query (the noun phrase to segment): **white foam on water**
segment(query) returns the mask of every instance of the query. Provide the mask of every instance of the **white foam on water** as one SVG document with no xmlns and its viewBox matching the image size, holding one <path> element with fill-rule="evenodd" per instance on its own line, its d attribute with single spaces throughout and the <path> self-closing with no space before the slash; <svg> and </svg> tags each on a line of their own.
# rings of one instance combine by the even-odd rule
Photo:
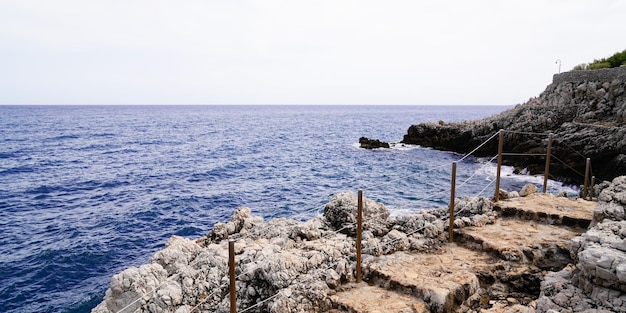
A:
<svg viewBox="0 0 626 313">
<path fill-rule="evenodd" d="M 523 169 L 519 174 L 514 173 L 514 167 L 510 166 L 502 166 L 500 175 L 501 181 L 505 181 L 510 185 L 518 186 L 519 185 L 523 186 L 528 183 L 531 183 L 538 186 L 541 191 L 544 181 L 544 175 L 529 175 L 527 169 Z M 565 185 L 561 182 L 550 179 L 548 179 L 547 191 L 550 193 L 554 193 L 565 192 L 569 195 L 578 195 L 578 190 L 569 185 Z M 496 179 L 497 175 L 497 164 L 492 162 L 480 169 L 479 175 L 483 177 L 488 181 L 492 181 Z M 506 190 L 509 191 L 520 191 L 518 190 Z"/>
</svg>

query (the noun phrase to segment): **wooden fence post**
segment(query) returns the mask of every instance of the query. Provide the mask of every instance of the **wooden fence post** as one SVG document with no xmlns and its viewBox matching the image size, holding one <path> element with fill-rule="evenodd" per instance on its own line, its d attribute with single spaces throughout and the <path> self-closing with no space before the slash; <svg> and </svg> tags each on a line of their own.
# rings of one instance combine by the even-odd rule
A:
<svg viewBox="0 0 626 313">
<path fill-rule="evenodd" d="M 236 300 L 236 282 L 235 271 L 234 244 L 234 240 L 230 239 L 229 242 L 229 265 L 230 287 L 230 313 L 237 313 Z"/>
<path fill-rule="evenodd" d="M 494 195 L 495 202 L 499 202 L 500 179 L 501 175 L 502 158 L 503 142 L 504 138 L 504 134 L 502 130 L 500 130 L 499 133 L 498 155 L 497 175 L 496 179 L 495 196 Z"/>
<path fill-rule="evenodd" d="M 357 283 L 361 283 L 361 264 L 362 242 L 361 244 L 362 238 L 362 222 L 363 200 L 363 195 L 362 190 L 358 190 L 357 223 L 356 250 L 357 253 L 356 262 L 356 279 Z"/>
<path fill-rule="evenodd" d="M 588 188 L 589 179 L 590 169 L 590 158 L 587 158 L 586 163 L 585 175 L 584 182 L 583 193 L 583 197 L 581 198 L 585 199 L 587 198 Z"/>
<path fill-rule="evenodd" d="M 550 161 L 552 144 L 553 140 L 553 135 L 551 132 L 549 135 L 548 146 L 546 155 L 545 172 L 544 176 L 543 193 L 546 194 L 547 192 L 547 188 L 549 173 Z"/>
<path fill-rule="evenodd" d="M 449 232 L 449 242 L 451 243 L 453 242 L 453 238 L 454 216 L 454 210 L 456 177 L 456 169 L 457 163 L 453 161 L 452 165 L 451 186 L 451 191 L 449 209 L 450 213 Z"/>
</svg>

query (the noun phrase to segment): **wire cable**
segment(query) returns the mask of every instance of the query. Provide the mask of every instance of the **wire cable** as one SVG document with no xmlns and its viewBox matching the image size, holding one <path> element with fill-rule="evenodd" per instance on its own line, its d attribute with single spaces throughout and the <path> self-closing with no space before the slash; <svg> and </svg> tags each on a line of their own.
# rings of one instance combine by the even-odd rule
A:
<svg viewBox="0 0 626 313">
<path fill-rule="evenodd" d="M 238 312 L 242 313 L 246 312 L 254 308 L 259 306 L 264 303 L 274 298 L 275 298 L 281 294 L 281 291 L 278 291 L 276 294 L 261 301 L 247 308 L 240 311 Z"/>
<path fill-rule="evenodd" d="M 215 291 L 207 296 L 203 299 L 197 304 L 189 311 L 191 313 L 196 310 L 199 306 L 203 304 L 218 291 L 222 291 L 223 287 L 224 288 L 229 286 L 226 284 L 222 284 L 222 285 L 218 287 Z"/>
<path fill-rule="evenodd" d="M 456 162 L 461 162 L 468 157 L 478 150 L 483 146 L 488 143 L 491 139 L 495 138 L 502 130 L 500 130 L 486 140 L 473 150 L 472 151 L 468 153 Z"/>
<path fill-rule="evenodd" d="M 492 185 L 495 181 L 496 180 L 491 180 L 478 194 L 477 196 L 480 197 L 485 190 Z"/>
<path fill-rule="evenodd" d="M 587 159 L 587 157 L 585 156 L 576 149 L 571 146 L 568 144 L 562 141 L 558 141 L 558 144 L 563 145 L 568 148 L 576 154 L 585 159 Z"/>
<path fill-rule="evenodd" d="M 362 189 L 365 190 L 377 188 L 397 182 L 417 175 L 422 173 L 426 173 L 432 171 L 442 168 L 448 165 L 452 164 L 452 162 L 442 164 L 438 166 L 428 169 L 419 171 L 390 181 L 378 184 L 363 187 Z"/>
<path fill-rule="evenodd" d="M 494 159 L 498 157 L 497 155 L 493 157 L 487 162 L 486 162 L 469 177 L 461 184 L 455 188 L 459 188 L 463 186 L 468 183 L 470 179 L 477 175 L 479 171 L 480 171 L 485 167 L 490 164 Z"/>
<path fill-rule="evenodd" d="M 551 156 L 564 165 L 568 168 L 570 169 L 582 177 L 585 177 L 585 175 L 579 171 L 575 169 L 559 158 L 554 155 L 551 154 Z"/>
<path fill-rule="evenodd" d="M 545 158 L 546 154 L 544 153 L 545 154 L 533 153 L 502 153 L 503 156 L 544 156 Z"/>
<path fill-rule="evenodd" d="M 527 132 L 517 131 L 505 130 L 501 130 L 504 131 L 506 133 L 520 134 L 524 135 L 539 136 L 545 136 L 549 135 L 549 133 L 545 133 Z"/>
</svg>

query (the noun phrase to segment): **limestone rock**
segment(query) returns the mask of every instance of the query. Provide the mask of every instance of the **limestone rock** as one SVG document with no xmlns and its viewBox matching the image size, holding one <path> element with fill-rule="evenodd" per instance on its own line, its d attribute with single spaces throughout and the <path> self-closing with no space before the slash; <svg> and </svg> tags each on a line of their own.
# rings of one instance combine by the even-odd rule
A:
<svg viewBox="0 0 626 313">
<path fill-rule="evenodd" d="M 526 184 L 521 190 L 519 194 L 521 197 L 525 197 L 529 195 L 534 194 L 538 192 L 538 189 L 536 185 L 529 183 L 530 184 Z"/>
<path fill-rule="evenodd" d="M 624 204 L 622 200 L 626 192 L 626 177 L 617 177 L 608 187 L 604 188 L 599 197 L 599 203 L 594 212 L 594 218 L 590 227 L 582 236 L 576 237 L 571 240 L 571 252 L 576 264 L 567 267 L 559 272 L 547 274 L 541 287 L 541 295 L 537 302 L 537 312 L 585 312 L 589 311 L 608 312 L 626 312 L 626 220 L 624 220 Z"/>
<path fill-rule="evenodd" d="M 509 194 L 506 190 L 500 189 L 499 188 L 498 195 L 498 196 L 500 200 L 504 200 L 509 199 Z"/>
<path fill-rule="evenodd" d="M 167 241 L 165 249 L 159 251 L 152 257 L 152 262 L 160 265 L 167 270 L 169 275 L 171 275 L 178 271 L 180 267 L 188 265 L 192 259 L 194 259 L 200 251 L 201 247 L 191 240 L 177 236 L 173 236 Z"/>
<path fill-rule="evenodd" d="M 263 222 L 262 218 L 252 216 L 249 208 L 241 207 L 236 209 L 230 221 L 226 223 L 219 223 L 215 224 L 212 230 L 208 235 L 208 237 L 214 240 L 223 240 L 227 238 L 231 235 L 236 233 L 245 232 L 250 229 L 251 229 L 256 225 Z"/>
<path fill-rule="evenodd" d="M 537 303 L 537 312 L 583 312 L 587 310 L 591 310 L 595 308 L 595 302 L 586 295 L 582 289 L 578 288 L 572 284 L 572 279 L 574 275 L 575 267 L 571 265 L 561 271 L 557 272 L 548 273 L 541 284 L 541 293 Z"/>
<path fill-rule="evenodd" d="M 389 254 L 398 251 L 402 251 L 407 250 L 410 246 L 408 238 L 406 234 L 397 230 L 392 230 L 384 236 L 381 243 L 383 247 L 383 254 Z"/>
<path fill-rule="evenodd" d="M 603 221 L 605 219 L 609 219 L 615 221 L 621 221 L 626 220 L 626 214 L 624 206 L 618 204 L 613 202 L 604 202 L 599 204 L 594 210 L 593 215 L 593 221 L 591 225 L 592 227 Z"/>
<path fill-rule="evenodd" d="M 610 203 L 614 203 L 620 205 L 626 205 L 626 176 L 621 176 L 614 179 L 609 187 L 603 189 L 599 196 L 598 200 L 604 202 Z"/>
<path fill-rule="evenodd" d="M 167 273 L 159 264 L 151 263 L 143 265 L 139 268 L 132 267 L 118 274 L 113 276 L 110 287 L 107 291 L 105 297 L 106 311 L 101 312 L 117 312 L 123 310 L 133 312 L 141 307 L 141 300 L 145 299 L 144 294 L 148 294 L 167 279 Z"/>
<path fill-rule="evenodd" d="M 124 308 L 135 312 L 176 312 L 205 311 L 228 312 L 228 239 L 235 239 L 238 307 L 243 308 L 251 307 L 263 299 L 272 298 L 258 307 L 252 312 L 310 312 L 314 310 L 331 309 L 330 297 L 339 285 L 355 280 L 355 265 L 352 259 L 355 254 L 354 236 L 356 217 L 356 197 L 350 192 L 335 194 L 326 206 L 324 216 L 302 222 L 278 217 L 265 223 L 261 218 L 252 216 L 249 208 L 237 208 L 228 222 L 215 224 L 213 230 L 204 237 L 195 241 L 176 236 L 169 239 L 165 248 L 155 253 L 150 263 L 137 268 L 130 268 L 112 278 L 110 287 L 103 302 L 94 309 L 95 313 L 116 312 Z M 437 250 L 446 239 L 444 223 L 447 208 L 424 211 L 414 214 L 391 217 L 386 207 L 364 197 L 363 263 L 371 262 L 372 256 L 410 250 L 425 251 Z M 464 198 L 457 201 L 458 217 L 471 225 L 480 224 L 492 217 L 493 211 L 489 200 L 485 198 Z M 431 298 L 437 300 L 438 295 L 433 294 Z M 624 271 L 620 268 L 620 278 Z"/>
<path fill-rule="evenodd" d="M 92 312 L 99 313 L 117 312 L 122 309 L 134 312 L 228 312 L 228 239 L 235 240 L 237 286 L 237 301 L 239 310 L 256 306 L 251 312 L 304 312 L 327 311 L 333 307 L 331 299 L 340 287 L 355 280 L 355 247 L 356 197 L 350 192 L 335 194 L 326 205 L 324 215 L 305 222 L 282 218 L 265 221 L 250 214 L 250 209 L 238 208 L 228 223 L 217 223 L 212 231 L 205 237 L 195 241 L 175 236 L 169 239 L 165 248 L 155 253 L 150 263 L 137 268 L 130 268 L 113 277 L 104 299 Z M 597 211 L 595 225 L 587 233 L 572 240 L 571 247 L 576 264 L 559 272 L 548 274 L 552 279 L 542 283 L 542 297 L 537 303 L 537 311 L 578 312 L 592 307 L 620 312 L 626 302 L 624 289 L 626 277 L 626 221 L 614 219 L 620 218 L 620 193 L 626 189 L 626 180 L 617 180 L 603 191 L 608 202 L 602 202 Z M 441 251 L 442 244 L 447 238 L 447 208 L 422 211 L 418 213 L 392 217 L 383 205 L 364 197 L 363 267 L 365 276 L 370 275 L 377 255 L 390 260 L 391 264 L 400 251 Z M 540 274 L 510 269 L 503 264 L 495 265 L 499 273 L 480 273 L 480 280 L 492 281 L 490 290 L 495 294 L 501 285 L 503 300 L 512 291 L 537 288 Z M 465 197 L 455 200 L 455 224 L 463 227 L 484 225 L 495 221 L 498 217 L 489 198 Z M 437 289 L 423 295 L 432 311 L 446 311 L 444 304 L 452 297 L 461 302 L 465 301 L 465 293 L 478 295 L 479 278 L 475 276 L 471 285 L 459 285 L 459 294 Z M 434 254 L 428 264 L 433 264 L 433 277 L 446 270 L 436 268 L 440 255 Z M 453 261 L 463 267 L 471 265 L 471 261 L 460 259 Z M 515 303 L 506 310 L 524 310 L 528 308 Z M 527 256 L 533 251 L 514 251 Z M 565 300 L 573 295 L 576 302 Z M 504 269 L 512 274 L 504 277 Z M 459 258 L 455 253 L 448 257 Z"/>
<path fill-rule="evenodd" d="M 344 192 L 335 195 L 331 198 L 329 203 L 324 207 L 324 216 L 326 221 L 335 228 L 347 234 L 352 235 L 356 234 L 357 210 L 357 197 L 351 192 Z M 389 231 L 387 220 L 390 214 L 389 210 L 383 205 L 372 200 L 364 197 L 363 202 L 363 224 L 364 230 L 371 230 L 375 235 L 380 236 L 385 234 Z"/>
</svg>

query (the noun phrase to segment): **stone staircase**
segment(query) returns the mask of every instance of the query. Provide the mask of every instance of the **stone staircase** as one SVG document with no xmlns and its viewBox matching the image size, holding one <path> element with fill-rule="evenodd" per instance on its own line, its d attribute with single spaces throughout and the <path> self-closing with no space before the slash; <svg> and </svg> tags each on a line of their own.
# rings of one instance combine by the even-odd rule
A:
<svg viewBox="0 0 626 313">
<path fill-rule="evenodd" d="M 551 197 L 537 194 L 534 199 L 523 199 L 524 203 L 512 201 L 501 201 L 497 205 L 501 215 L 495 223 L 479 227 L 468 227 L 454 230 L 454 243 L 445 244 L 439 251 L 432 253 L 416 253 L 402 252 L 364 259 L 363 268 L 364 282 L 358 284 L 352 283 L 341 286 L 332 298 L 335 312 L 365 313 L 388 312 L 534 312 L 534 301 L 539 294 L 540 282 L 547 271 L 558 271 L 570 262 L 569 247 L 571 238 L 580 235 L 590 223 L 595 203 L 586 201 Z"/>
</svg>

